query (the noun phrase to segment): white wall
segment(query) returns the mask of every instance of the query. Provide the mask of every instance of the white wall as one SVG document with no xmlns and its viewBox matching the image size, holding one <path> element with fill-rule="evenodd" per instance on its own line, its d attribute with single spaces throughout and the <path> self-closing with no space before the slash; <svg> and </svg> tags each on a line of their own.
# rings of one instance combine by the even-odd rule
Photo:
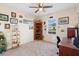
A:
<svg viewBox="0 0 79 59">
<path fill-rule="evenodd" d="M 28 13 L 23 12 L 23 11 L 12 8 L 9 7 L 2 4 L 0 4 L 0 13 L 9 15 L 9 21 L 0 21 L 1 25 L 0 26 L 0 31 L 3 31 L 5 36 L 7 40 L 7 47 L 8 49 L 12 47 L 12 43 L 11 39 L 12 41 L 11 32 L 12 34 L 11 29 L 7 30 L 8 29 L 4 29 L 4 25 L 7 23 L 11 24 L 10 23 L 11 12 L 15 12 L 16 13 L 16 17 L 19 21 L 19 18 L 20 20 L 19 15 L 22 15 L 24 17 L 21 19 L 26 19 L 31 20 L 33 19 L 29 17 L 31 16 L 27 16 L 26 18 L 26 14 Z M 28 42 L 33 41 L 33 30 L 29 30 L 29 26 L 30 24 L 23 24 L 19 23 L 18 26 L 20 33 L 20 40 L 21 44 L 27 43 Z M 34 23 L 31 24 L 32 26 L 33 24 Z"/>
<path fill-rule="evenodd" d="M 58 23 L 57 23 L 56 27 L 57 29 L 56 34 L 50 34 L 52 35 L 48 34 L 45 34 L 47 31 L 43 30 L 44 33 L 43 32 L 44 38 L 44 40 L 56 43 L 57 39 L 56 38 L 57 35 L 60 36 L 60 37 L 62 41 L 63 37 L 67 37 L 67 27 L 76 26 L 78 21 L 77 16 L 77 7 L 72 7 L 74 8 L 71 8 L 64 10 L 59 11 L 51 14 L 44 17 L 42 17 L 43 22 L 44 21 L 48 21 L 46 20 L 51 16 L 52 16 L 58 21 L 58 18 L 62 17 L 69 16 L 69 24 L 65 25 L 58 25 Z M 65 32 L 61 32 L 61 29 L 65 30 L 63 31 Z M 44 27 L 43 26 L 43 28 L 44 28 Z"/>
<path fill-rule="evenodd" d="M 31 24 L 23 24 L 19 23 L 19 27 L 21 39 L 19 40 L 21 40 L 21 44 L 27 43 L 28 42 L 33 41 L 33 30 L 29 30 L 29 26 L 32 25 L 33 25 L 33 23 Z"/>
</svg>

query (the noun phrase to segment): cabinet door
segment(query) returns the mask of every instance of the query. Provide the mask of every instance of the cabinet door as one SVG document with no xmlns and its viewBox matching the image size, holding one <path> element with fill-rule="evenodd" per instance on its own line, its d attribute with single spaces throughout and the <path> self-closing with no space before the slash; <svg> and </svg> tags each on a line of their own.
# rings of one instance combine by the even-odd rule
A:
<svg viewBox="0 0 79 59">
<path fill-rule="evenodd" d="M 73 51 L 72 53 L 73 50 L 70 48 L 62 46 L 59 46 L 59 55 L 62 56 L 72 56 Z"/>
<path fill-rule="evenodd" d="M 77 50 L 73 49 L 73 51 L 72 55 L 75 56 L 79 56 L 79 50 Z"/>
<path fill-rule="evenodd" d="M 75 28 L 68 28 L 67 31 L 68 38 L 76 37 L 75 36 Z"/>
</svg>

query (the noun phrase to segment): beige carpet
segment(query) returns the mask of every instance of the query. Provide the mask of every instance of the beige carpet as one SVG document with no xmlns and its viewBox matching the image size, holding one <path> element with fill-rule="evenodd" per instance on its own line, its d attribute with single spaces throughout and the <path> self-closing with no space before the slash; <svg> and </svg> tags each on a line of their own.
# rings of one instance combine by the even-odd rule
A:
<svg viewBox="0 0 79 59">
<path fill-rule="evenodd" d="M 1 55 L 0 53 L 0 56 L 57 56 L 56 52 L 57 54 L 57 49 L 56 45 L 48 42 L 42 41 L 32 41 L 34 42 L 30 42 L 20 46 L 19 48 L 13 49 L 7 51 L 2 53 Z"/>
</svg>

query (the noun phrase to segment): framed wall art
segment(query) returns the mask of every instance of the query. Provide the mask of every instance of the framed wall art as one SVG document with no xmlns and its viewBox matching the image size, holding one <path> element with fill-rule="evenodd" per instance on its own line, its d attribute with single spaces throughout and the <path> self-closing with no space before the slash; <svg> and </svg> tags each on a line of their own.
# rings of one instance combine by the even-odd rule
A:
<svg viewBox="0 0 79 59">
<path fill-rule="evenodd" d="M 23 16 L 21 15 L 19 15 L 19 18 L 23 18 Z"/>
<path fill-rule="evenodd" d="M 58 19 L 58 24 L 62 25 L 65 24 L 69 24 L 69 17 L 62 17 Z"/>
<path fill-rule="evenodd" d="M 11 12 L 11 17 L 16 17 L 16 13 L 15 12 Z"/>
<path fill-rule="evenodd" d="M 44 22 L 44 26 L 46 24 L 45 20 Z"/>
<path fill-rule="evenodd" d="M 10 23 L 13 24 L 18 24 L 18 19 L 16 18 L 10 18 Z"/>
<path fill-rule="evenodd" d="M 19 19 L 19 23 L 22 23 L 24 21 L 20 20 Z"/>
<path fill-rule="evenodd" d="M 5 14 L 0 14 L 0 21 L 8 21 L 9 20 L 9 16 Z"/>
<path fill-rule="evenodd" d="M 0 25 L 1 27 L 1 23 L 0 21 Z"/>
<path fill-rule="evenodd" d="M 56 34 L 56 23 L 57 23 L 56 19 L 52 18 L 49 18 L 47 22 L 47 26 L 48 34 Z"/>
<path fill-rule="evenodd" d="M 23 24 L 28 24 L 32 22 L 31 20 L 23 19 Z"/>
<path fill-rule="evenodd" d="M 33 27 L 31 24 L 29 27 L 29 30 L 34 28 Z"/>
<path fill-rule="evenodd" d="M 10 24 L 5 24 L 5 29 L 10 29 Z"/>
</svg>

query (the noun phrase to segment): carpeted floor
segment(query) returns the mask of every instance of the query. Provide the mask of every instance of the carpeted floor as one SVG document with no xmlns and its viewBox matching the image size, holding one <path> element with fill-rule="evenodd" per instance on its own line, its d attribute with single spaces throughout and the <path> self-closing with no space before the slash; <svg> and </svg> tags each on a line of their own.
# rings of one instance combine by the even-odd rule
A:
<svg viewBox="0 0 79 59">
<path fill-rule="evenodd" d="M 34 42 L 30 42 L 20 46 L 19 48 L 12 49 L 2 53 L 1 55 L 0 53 L 0 56 L 57 56 L 56 52 L 57 54 L 57 49 L 56 45 L 48 42 L 42 41 L 32 41 Z"/>
</svg>

